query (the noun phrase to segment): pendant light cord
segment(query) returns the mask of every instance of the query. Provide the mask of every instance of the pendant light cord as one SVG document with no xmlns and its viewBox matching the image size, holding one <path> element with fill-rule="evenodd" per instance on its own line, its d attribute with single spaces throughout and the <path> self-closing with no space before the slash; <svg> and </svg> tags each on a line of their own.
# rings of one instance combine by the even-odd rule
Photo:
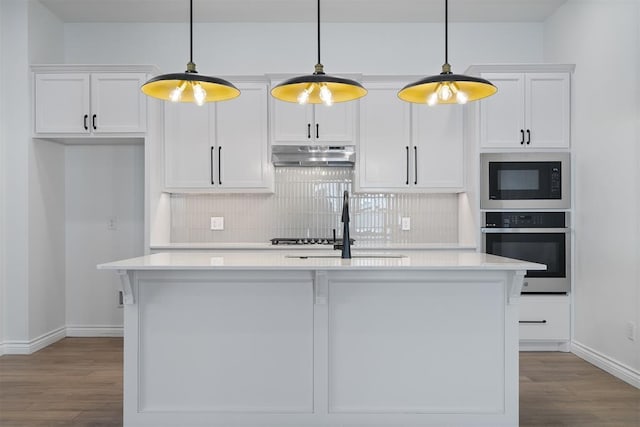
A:
<svg viewBox="0 0 640 427">
<path fill-rule="evenodd" d="M 317 0 L 317 64 L 321 64 L 320 53 L 320 0 Z"/>
<path fill-rule="evenodd" d="M 192 64 L 193 60 L 193 0 L 190 0 L 190 61 Z"/>
<path fill-rule="evenodd" d="M 445 63 L 448 64 L 448 0 L 445 0 Z"/>
</svg>

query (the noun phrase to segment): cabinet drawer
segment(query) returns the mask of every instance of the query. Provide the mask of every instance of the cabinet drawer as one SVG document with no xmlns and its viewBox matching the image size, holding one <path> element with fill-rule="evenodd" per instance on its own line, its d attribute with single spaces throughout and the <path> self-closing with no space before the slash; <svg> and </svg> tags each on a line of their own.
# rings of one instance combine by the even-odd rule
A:
<svg viewBox="0 0 640 427">
<path fill-rule="evenodd" d="M 528 296 L 524 295 L 521 297 L 520 310 L 520 340 L 566 341 L 570 339 L 570 305 L 568 296 Z"/>
</svg>

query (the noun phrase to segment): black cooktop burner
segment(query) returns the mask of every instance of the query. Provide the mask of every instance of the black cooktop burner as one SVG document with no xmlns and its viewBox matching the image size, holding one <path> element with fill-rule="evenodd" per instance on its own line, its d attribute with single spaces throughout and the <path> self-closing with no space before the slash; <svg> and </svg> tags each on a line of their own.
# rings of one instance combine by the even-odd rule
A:
<svg viewBox="0 0 640 427">
<path fill-rule="evenodd" d="M 333 238 L 272 238 L 271 241 L 272 245 L 332 245 L 336 243 L 341 243 L 341 239 L 337 239 L 335 242 Z M 350 239 L 351 244 L 353 244 L 355 240 L 354 239 Z"/>
</svg>

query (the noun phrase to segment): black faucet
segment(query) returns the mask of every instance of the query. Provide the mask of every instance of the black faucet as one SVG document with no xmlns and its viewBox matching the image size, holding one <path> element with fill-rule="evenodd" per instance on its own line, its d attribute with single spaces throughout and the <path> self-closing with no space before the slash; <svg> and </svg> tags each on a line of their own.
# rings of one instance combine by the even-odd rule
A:
<svg viewBox="0 0 640 427">
<path fill-rule="evenodd" d="M 349 224 L 350 220 L 349 209 L 349 195 L 347 190 L 344 191 L 343 202 L 342 218 L 343 228 L 342 243 L 341 247 L 342 251 L 341 256 L 342 259 L 351 259 L 351 242 L 349 234 Z"/>
</svg>

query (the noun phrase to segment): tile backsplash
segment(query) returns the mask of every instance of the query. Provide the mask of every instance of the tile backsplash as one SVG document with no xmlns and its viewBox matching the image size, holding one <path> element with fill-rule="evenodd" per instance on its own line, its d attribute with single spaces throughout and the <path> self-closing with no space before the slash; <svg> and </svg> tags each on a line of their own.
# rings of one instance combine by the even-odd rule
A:
<svg viewBox="0 0 640 427">
<path fill-rule="evenodd" d="M 351 168 L 334 167 L 314 168 L 275 168 L 275 194 L 171 194 L 171 242 L 176 243 L 205 243 L 266 242 L 275 237 L 331 237 L 334 227 L 340 237 L 342 228 L 341 217 L 344 189 L 350 193 L 351 236 L 360 242 L 383 243 L 456 243 L 458 239 L 458 196 L 453 194 L 352 193 L 353 172 Z M 210 231 L 210 220 L 213 216 L 224 217 L 224 231 Z M 410 217 L 411 231 L 401 231 L 401 217 Z"/>
</svg>

